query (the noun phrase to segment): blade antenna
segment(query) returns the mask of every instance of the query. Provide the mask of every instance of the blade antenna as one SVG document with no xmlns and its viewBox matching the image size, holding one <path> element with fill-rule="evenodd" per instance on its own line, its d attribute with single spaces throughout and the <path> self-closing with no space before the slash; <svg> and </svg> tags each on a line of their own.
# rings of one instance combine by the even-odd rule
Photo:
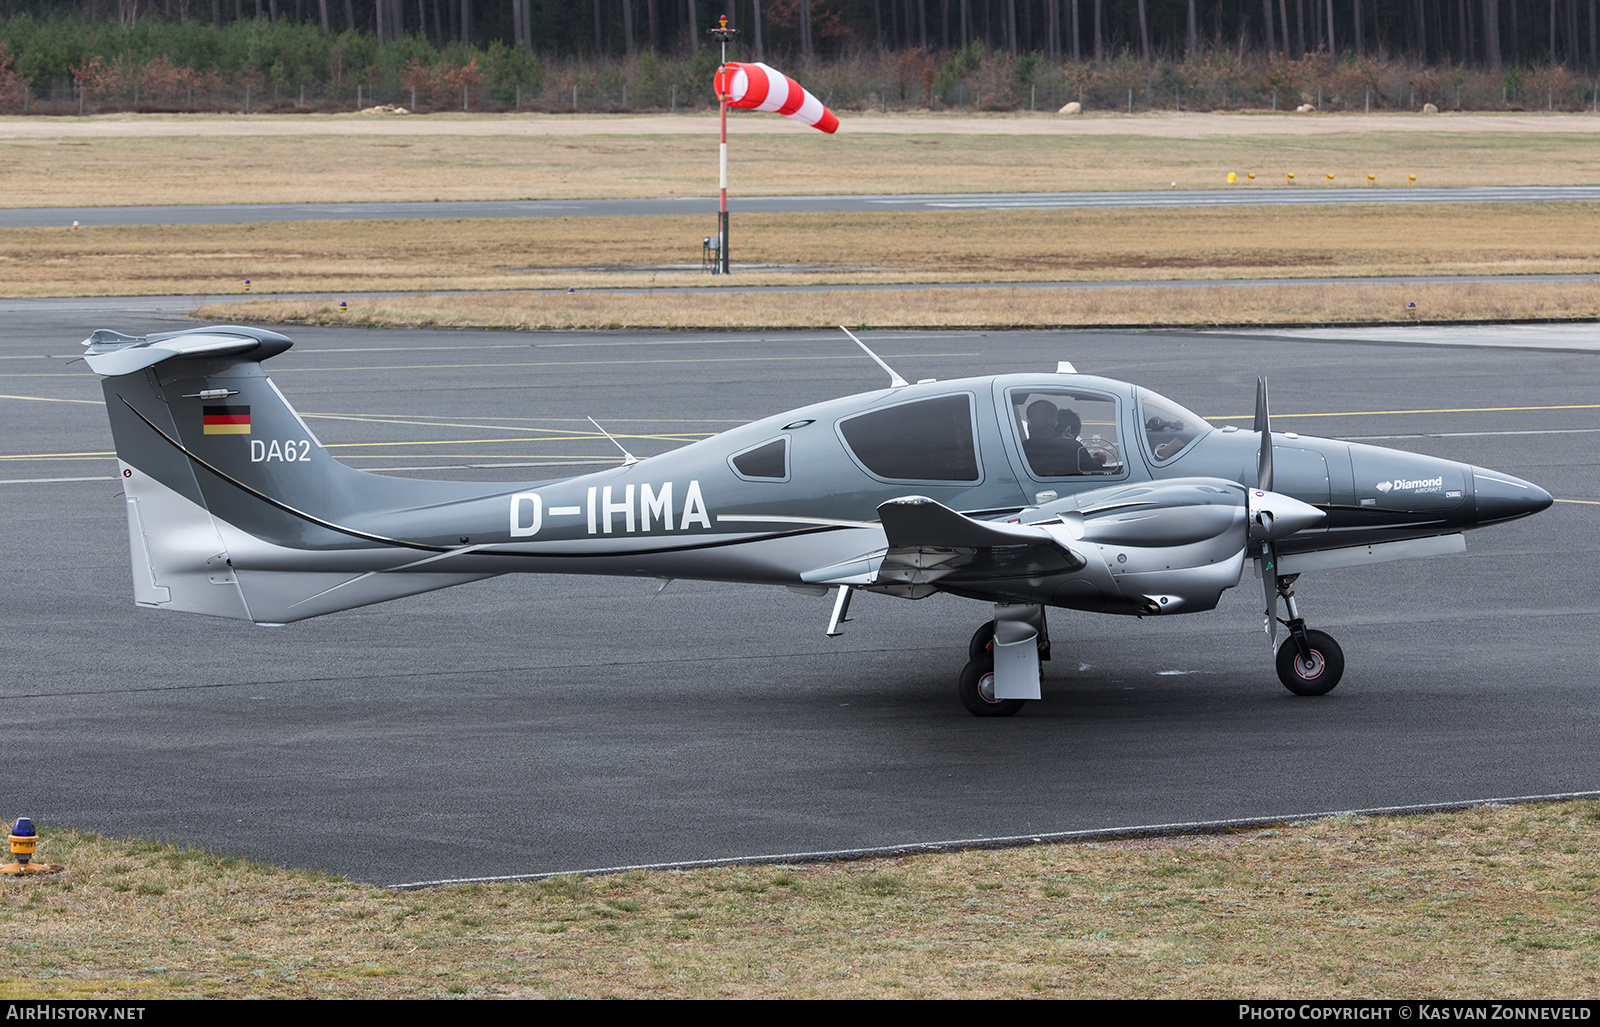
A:
<svg viewBox="0 0 1600 1027">
<path fill-rule="evenodd" d="M 621 451 L 624 457 L 623 465 L 628 466 L 639 462 L 637 458 L 628 451 L 608 432 L 596 421 L 591 417 L 586 418 L 609 440 Z"/>
<path fill-rule="evenodd" d="M 847 328 L 841 325 L 840 329 L 849 337 L 891 377 L 890 388 L 905 387 L 909 383 L 900 376 L 883 360 Z"/>
</svg>

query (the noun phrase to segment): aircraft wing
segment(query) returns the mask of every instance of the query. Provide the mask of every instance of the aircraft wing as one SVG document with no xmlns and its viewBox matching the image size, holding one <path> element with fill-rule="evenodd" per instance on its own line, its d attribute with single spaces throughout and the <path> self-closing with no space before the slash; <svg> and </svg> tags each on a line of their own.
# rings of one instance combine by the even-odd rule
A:
<svg viewBox="0 0 1600 1027">
<path fill-rule="evenodd" d="M 945 589 L 965 593 L 986 592 L 1008 579 L 1045 577 L 1073 572 L 1084 567 L 1087 562 L 1043 527 L 973 519 L 926 497 L 913 496 L 887 501 L 878 507 L 887 547 L 860 557 L 801 575 L 806 581 L 817 584 L 853 584 L 917 599 Z"/>
</svg>

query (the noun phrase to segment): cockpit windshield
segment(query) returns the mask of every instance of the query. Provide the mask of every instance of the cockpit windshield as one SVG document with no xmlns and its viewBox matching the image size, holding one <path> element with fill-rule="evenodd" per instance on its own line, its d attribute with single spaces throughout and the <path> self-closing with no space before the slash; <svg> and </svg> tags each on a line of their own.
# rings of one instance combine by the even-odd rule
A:
<svg viewBox="0 0 1600 1027">
<path fill-rule="evenodd" d="M 1158 464 L 1175 458 L 1194 442 L 1212 430 L 1212 426 L 1202 418 L 1178 404 L 1146 389 L 1140 388 L 1138 392 L 1140 413 L 1148 451 Z"/>
</svg>

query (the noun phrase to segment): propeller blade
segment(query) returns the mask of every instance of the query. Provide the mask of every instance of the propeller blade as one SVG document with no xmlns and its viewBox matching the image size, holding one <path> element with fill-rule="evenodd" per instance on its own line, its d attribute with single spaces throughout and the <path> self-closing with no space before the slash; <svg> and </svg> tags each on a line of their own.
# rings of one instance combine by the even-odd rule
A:
<svg viewBox="0 0 1600 1027">
<path fill-rule="evenodd" d="M 1272 445 L 1268 401 L 1267 379 L 1263 376 L 1258 378 L 1254 429 L 1260 437 L 1257 488 L 1267 492 L 1273 489 L 1273 472 Z"/>
<path fill-rule="evenodd" d="M 1260 569 L 1263 588 L 1264 628 L 1269 637 L 1269 645 L 1275 649 L 1276 628 L 1278 621 L 1276 616 L 1277 604 L 1277 589 L 1276 556 L 1275 547 L 1271 541 L 1262 541 L 1257 555 L 1258 565 Z"/>
</svg>

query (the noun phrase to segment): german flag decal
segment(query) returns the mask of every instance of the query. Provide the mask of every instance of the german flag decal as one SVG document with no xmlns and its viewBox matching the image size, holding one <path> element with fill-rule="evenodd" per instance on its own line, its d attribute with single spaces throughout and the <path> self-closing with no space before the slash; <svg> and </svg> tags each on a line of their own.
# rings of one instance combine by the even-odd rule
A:
<svg viewBox="0 0 1600 1027">
<path fill-rule="evenodd" d="M 249 405 L 205 405 L 203 409 L 203 435 L 226 434 L 238 434 L 247 435 L 251 433 L 250 409 Z"/>
</svg>

